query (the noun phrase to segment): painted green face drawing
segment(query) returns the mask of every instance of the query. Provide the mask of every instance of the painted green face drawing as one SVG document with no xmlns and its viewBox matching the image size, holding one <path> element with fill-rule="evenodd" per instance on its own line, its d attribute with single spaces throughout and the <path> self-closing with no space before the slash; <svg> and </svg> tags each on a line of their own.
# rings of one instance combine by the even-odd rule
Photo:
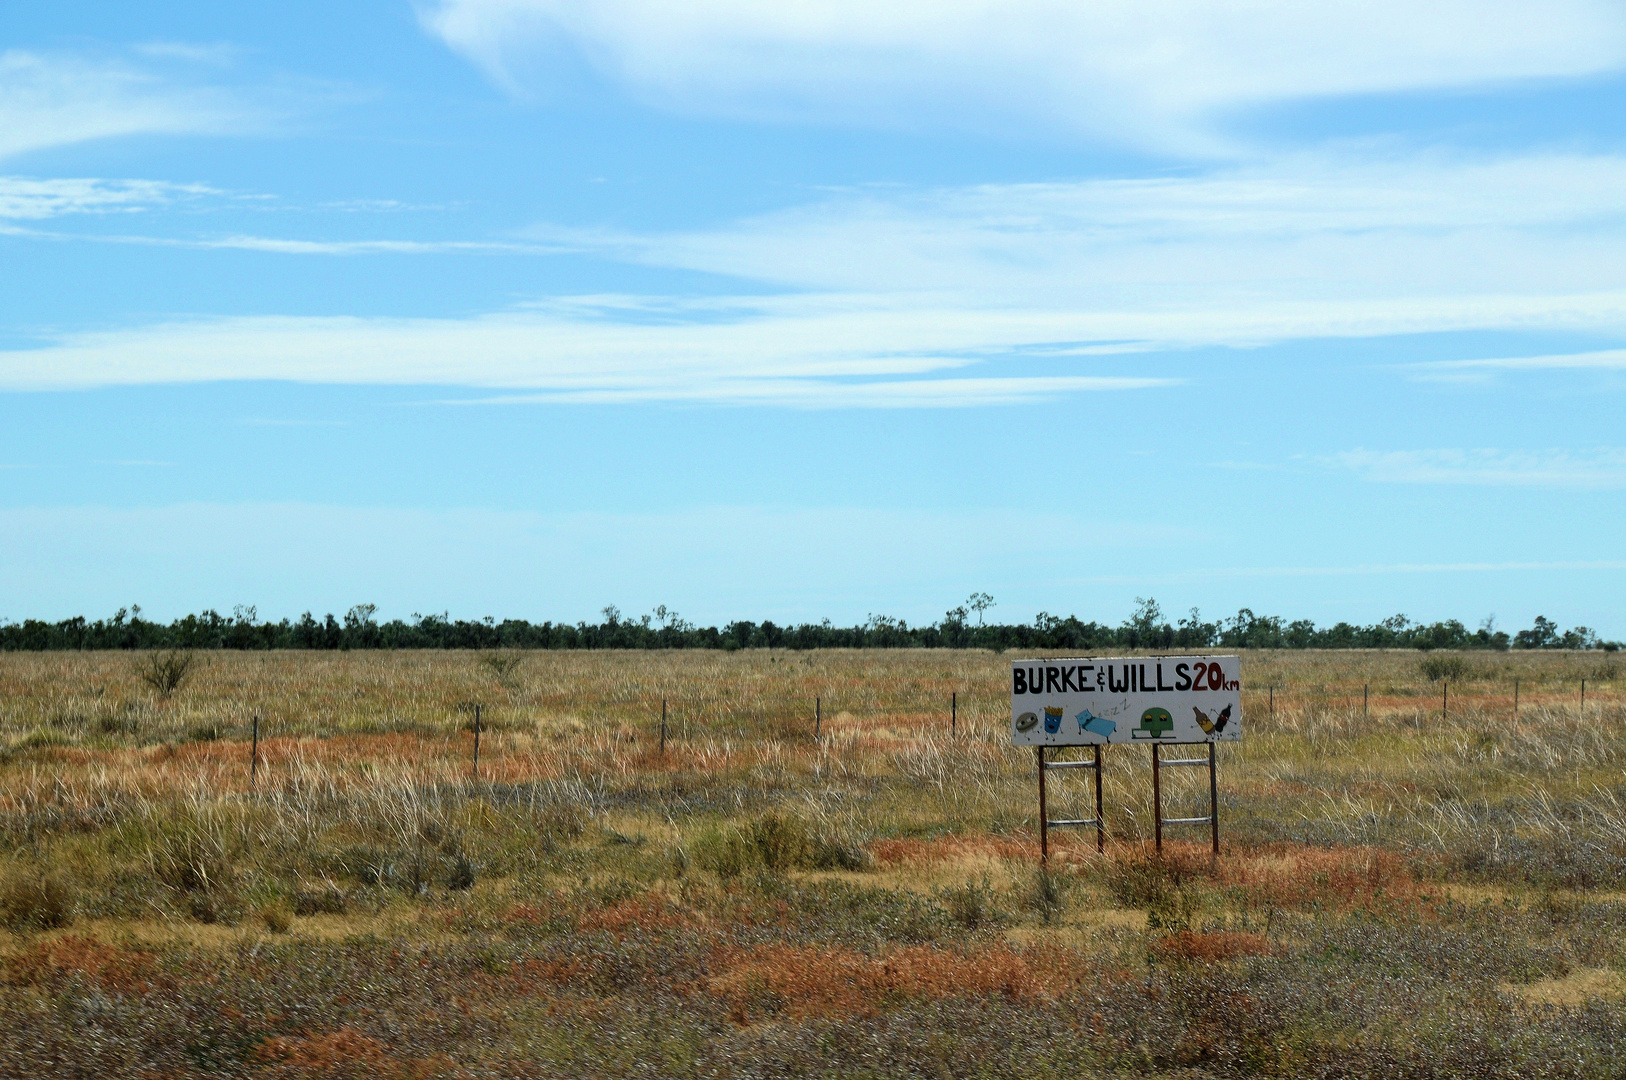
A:
<svg viewBox="0 0 1626 1080">
<path fill-rule="evenodd" d="M 1161 738 L 1174 727 L 1172 715 L 1167 710 L 1159 707 L 1154 707 L 1146 710 L 1141 717 L 1140 730 L 1147 732 L 1151 738 Z"/>
</svg>

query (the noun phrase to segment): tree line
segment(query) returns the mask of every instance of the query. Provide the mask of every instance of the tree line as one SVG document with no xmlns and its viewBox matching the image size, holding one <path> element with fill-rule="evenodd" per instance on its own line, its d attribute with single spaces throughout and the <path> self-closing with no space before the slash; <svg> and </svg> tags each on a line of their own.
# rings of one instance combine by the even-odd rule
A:
<svg viewBox="0 0 1626 1080">
<path fill-rule="evenodd" d="M 1456 619 L 1423 624 L 1399 614 L 1367 626 L 1343 622 L 1320 628 L 1310 620 L 1288 620 L 1241 609 L 1235 616 L 1206 621 L 1196 609 L 1170 622 L 1154 599 L 1140 599 L 1130 617 L 1116 625 L 1039 613 L 1031 623 L 985 622 L 993 597 L 979 592 L 932 624 L 911 626 L 903 619 L 874 614 L 861 624 L 842 628 L 827 621 L 781 626 L 771 621 L 739 621 L 708 627 L 694 625 L 663 606 L 648 615 L 627 618 L 613 606 L 604 609 L 599 623 L 530 622 L 522 619 L 452 619 L 444 613 L 378 622 L 374 604 L 353 606 L 342 618 L 306 613 L 296 620 L 260 621 L 254 607 L 237 607 L 229 617 L 210 609 L 165 623 L 143 618 L 137 605 L 102 619 L 0 621 L 0 651 L 140 649 L 526 649 L 963 648 L 1101 651 L 1116 649 L 1185 650 L 1216 648 L 1337 649 L 1345 648 L 1618 650 L 1620 645 L 1583 626 L 1566 630 L 1542 616 L 1529 628 L 1510 635 L 1488 619 L 1473 631 Z"/>
</svg>

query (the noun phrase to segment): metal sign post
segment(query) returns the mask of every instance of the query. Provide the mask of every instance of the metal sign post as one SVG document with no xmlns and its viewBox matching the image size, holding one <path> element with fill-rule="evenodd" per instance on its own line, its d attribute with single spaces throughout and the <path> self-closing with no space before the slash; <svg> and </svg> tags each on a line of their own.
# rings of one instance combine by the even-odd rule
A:
<svg viewBox="0 0 1626 1080">
<path fill-rule="evenodd" d="M 1041 858 L 1048 861 L 1048 831 L 1055 827 L 1096 827 L 1098 851 L 1104 851 L 1105 833 L 1102 787 L 1102 746 L 1112 743 L 1145 743 L 1151 747 L 1155 845 L 1161 853 L 1164 825 L 1209 825 L 1213 852 L 1219 851 L 1216 742 L 1240 740 L 1242 724 L 1240 661 L 1236 656 L 1156 656 L 1141 658 L 1082 658 L 1013 661 L 1011 672 L 1013 745 L 1035 747 L 1039 776 Z M 1198 817 L 1163 817 L 1162 768 L 1203 766 L 1209 768 L 1209 814 Z M 1055 769 L 1094 769 L 1095 811 L 1094 818 L 1051 818 L 1047 774 Z M 1068 746 L 1093 746 L 1094 760 L 1055 761 L 1048 750 Z M 1161 754 L 1163 746 L 1207 745 L 1206 756 L 1168 759 Z"/>
<path fill-rule="evenodd" d="M 1102 749 L 1098 744 L 1094 749 L 1094 760 L 1072 761 L 1047 761 L 1046 747 L 1037 747 L 1039 783 L 1041 860 L 1048 862 L 1048 830 L 1053 827 L 1082 827 L 1095 826 L 1098 852 L 1104 852 L 1105 838 L 1102 786 Z M 1048 815 L 1046 773 L 1057 769 L 1092 769 L 1094 774 L 1095 814 L 1094 818 L 1050 819 Z"/>
<path fill-rule="evenodd" d="M 1211 826 L 1212 849 L 1214 854 L 1219 854 L 1219 834 L 1217 810 L 1217 776 L 1215 744 L 1211 742 L 1207 744 L 1207 757 L 1161 760 L 1157 744 L 1152 747 L 1154 790 L 1155 845 L 1157 852 L 1162 852 L 1162 830 L 1164 825 L 1189 825 L 1206 824 Z M 1160 777 L 1160 767 L 1207 766 L 1209 774 L 1210 813 L 1206 816 L 1179 818 L 1163 818 Z"/>
</svg>

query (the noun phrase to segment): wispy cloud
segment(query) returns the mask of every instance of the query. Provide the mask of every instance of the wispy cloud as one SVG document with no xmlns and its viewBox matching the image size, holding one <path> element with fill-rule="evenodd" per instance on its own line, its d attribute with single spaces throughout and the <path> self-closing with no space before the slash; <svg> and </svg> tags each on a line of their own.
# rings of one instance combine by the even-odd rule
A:
<svg viewBox="0 0 1626 1080">
<path fill-rule="evenodd" d="M 511 404 L 540 403 L 619 404 L 659 400 L 740 404 L 768 404 L 807 408 L 956 408 L 1024 404 L 1076 393 L 1137 390 L 1176 386 L 1185 380 L 1164 378 L 1085 376 L 989 378 L 929 378 L 867 382 L 842 382 L 799 379 L 717 379 L 705 382 L 667 383 L 651 380 L 644 385 L 459 400 L 457 404 Z"/>
<path fill-rule="evenodd" d="M 1437 296 L 1599 292 L 1626 287 L 1626 269 L 1616 255 L 1626 235 L 1626 156 L 1529 155 L 1499 158 L 1331 153 L 1287 156 L 1192 176 L 851 193 L 702 232 L 622 233 L 537 227 L 533 238 L 603 252 L 606 256 L 816 289 L 847 290 L 951 289 L 986 298 L 1041 297 L 1100 307 L 1128 301 L 1165 310 L 1192 303 L 1382 299 L 1392 311 Z"/>
<path fill-rule="evenodd" d="M 1024 401 L 1045 395 L 1152 389 L 1179 381 L 1151 374 L 1102 371 L 1109 358 L 1071 359 L 1069 375 L 1012 373 L 968 378 L 964 370 L 981 364 L 983 371 L 1006 364 L 1005 347 L 1056 336 L 1054 315 L 1009 312 L 1002 320 L 956 309 L 876 308 L 861 300 L 784 297 L 735 300 L 725 313 L 715 303 L 666 305 L 663 317 L 628 321 L 628 306 L 576 304 L 565 310 L 522 311 L 471 319 L 239 318 L 70 336 L 47 348 L 0 352 L 0 388 L 18 390 L 266 378 L 319 383 L 442 385 L 527 391 L 553 401 L 697 401 L 807 406 L 939 407 Z"/>
<path fill-rule="evenodd" d="M 1328 459 L 1329 464 L 1352 471 L 1368 480 L 1390 483 L 1425 484 L 1451 484 L 1563 488 L 1614 488 L 1626 486 L 1626 449 L 1601 448 L 1592 450 L 1511 451 L 1491 449 L 1444 449 L 1409 451 L 1373 451 L 1360 449 L 1338 454 Z"/>
<path fill-rule="evenodd" d="M 1203 568 L 1162 574 L 1106 575 L 1067 579 L 1072 582 L 1106 584 L 1181 584 L 1215 580 L 1413 575 L 1504 573 L 1563 571 L 1626 571 L 1626 560 L 1573 560 L 1569 561 L 1527 561 L 1365 564 L 1341 566 L 1288 566 Z"/>
<path fill-rule="evenodd" d="M 1577 353 L 1427 362 L 1410 366 L 1427 377 L 1444 378 L 1481 379 L 1499 371 L 1607 370 L 1626 370 L 1626 349 L 1612 349 Z"/>
<path fill-rule="evenodd" d="M 241 134 L 265 129 L 276 117 L 276 112 L 229 89 L 168 78 L 148 68 L 119 59 L 90 59 L 73 55 L 12 50 L 0 52 L 0 158 L 100 138 L 153 134 Z"/>
<path fill-rule="evenodd" d="M 0 219 L 39 220 L 74 214 L 135 212 L 168 206 L 206 196 L 222 196 L 223 192 L 203 184 L 176 184 L 162 181 L 80 178 L 39 178 L 0 176 Z"/>
<path fill-rule="evenodd" d="M 1469 86 L 1509 80 L 1574 76 L 1619 69 L 1626 63 L 1626 12 L 1606 0 L 1554 0 L 1537 8 L 1512 0 L 1441 0 L 1422 6 L 1391 0 L 1231 3 L 1220 0 L 913 0 L 886 4 L 841 0 L 812 5 L 703 0 L 676 5 L 651 0 L 611 0 L 587 5 L 561 0 L 439 0 L 424 7 L 420 17 L 429 30 L 515 92 L 545 90 L 556 52 L 566 48 L 643 101 L 681 113 L 936 127 L 1004 124 L 1072 132 L 1087 131 L 1189 153 L 1218 146 L 1213 117 L 1239 107 L 1301 98 Z"/>
</svg>

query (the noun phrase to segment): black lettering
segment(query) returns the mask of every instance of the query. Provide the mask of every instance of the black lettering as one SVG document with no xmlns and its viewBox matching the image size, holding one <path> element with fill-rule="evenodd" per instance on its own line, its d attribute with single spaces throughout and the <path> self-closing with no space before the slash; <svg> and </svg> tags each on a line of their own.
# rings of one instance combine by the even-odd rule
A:
<svg viewBox="0 0 1626 1080">
<path fill-rule="evenodd" d="M 1114 665 L 1107 665 L 1105 672 L 1109 690 L 1113 693 L 1120 693 L 1128 691 L 1130 684 L 1130 669 L 1127 664 L 1121 681 L 1114 677 Z"/>
<path fill-rule="evenodd" d="M 1064 692 L 1080 689 L 1073 684 L 1072 678 L 1074 673 L 1077 669 L 1071 666 L 1066 666 L 1061 669 L 1061 688 Z"/>
<path fill-rule="evenodd" d="M 1156 665 L 1157 688 L 1160 692 L 1173 690 L 1174 687 L 1163 685 L 1163 679 L 1161 662 Z"/>
<path fill-rule="evenodd" d="M 1089 689 L 1086 672 L 1094 671 L 1094 665 L 1081 665 L 1078 669 L 1078 686 L 1080 691 L 1086 691 Z"/>
<path fill-rule="evenodd" d="M 1045 668 L 1045 689 L 1047 693 L 1056 693 L 1059 676 L 1059 668 L 1052 666 Z"/>
<path fill-rule="evenodd" d="M 1043 667 L 1027 668 L 1028 690 L 1029 694 L 1039 694 L 1043 692 Z"/>
<path fill-rule="evenodd" d="M 1181 691 L 1190 690 L 1192 682 L 1188 664 L 1183 662 L 1176 665 L 1176 673 L 1177 677 L 1175 689 Z"/>
<path fill-rule="evenodd" d="M 1024 670 L 1018 666 L 1013 669 L 1013 695 L 1023 695 L 1027 693 L 1027 682 Z"/>
</svg>

